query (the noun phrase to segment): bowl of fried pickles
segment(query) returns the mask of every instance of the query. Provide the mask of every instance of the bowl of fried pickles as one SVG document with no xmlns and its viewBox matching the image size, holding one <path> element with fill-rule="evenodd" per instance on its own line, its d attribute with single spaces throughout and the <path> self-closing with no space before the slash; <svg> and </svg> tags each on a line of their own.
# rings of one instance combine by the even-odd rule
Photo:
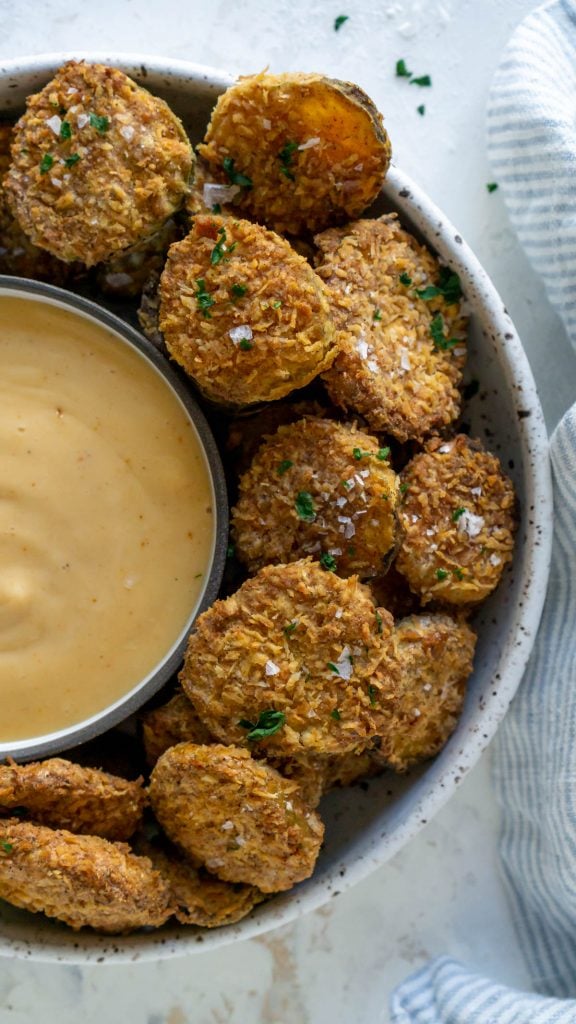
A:
<svg viewBox="0 0 576 1024">
<path fill-rule="evenodd" d="M 163 958 L 254 936 L 312 910 L 383 864 L 424 826 L 487 747 L 521 679 L 537 628 L 547 582 L 551 525 L 546 433 L 534 383 L 517 334 L 491 282 L 462 238 L 419 188 L 391 163 L 392 147 L 382 114 L 359 86 L 313 73 L 264 73 L 238 78 L 192 64 L 120 55 L 75 54 L 15 60 L 0 68 L 0 274 L 37 279 L 89 297 L 139 326 L 191 388 L 209 420 L 225 465 L 232 522 L 221 596 L 196 620 L 179 674 L 137 715 L 89 743 L 38 762 L 0 764 L 0 951 L 3 955 L 86 962 Z"/>
</svg>

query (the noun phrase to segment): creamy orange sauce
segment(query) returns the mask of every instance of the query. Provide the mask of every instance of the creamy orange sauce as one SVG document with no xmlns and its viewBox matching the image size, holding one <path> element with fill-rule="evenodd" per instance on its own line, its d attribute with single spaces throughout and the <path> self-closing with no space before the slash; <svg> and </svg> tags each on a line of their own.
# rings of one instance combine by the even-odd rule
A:
<svg viewBox="0 0 576 1024">
<path fill-rule="evenodd" d="M 187 414 L 165 381 L 137 352 L 97 324 L 43 302 L 0 295 L 0 742 L 41 736 L 87 719 L 129 692 L 158 662 L 179 636 L 201 592 L 213 547 L 214 523 L 211 486 L 202 451 Z"/>
</svg>

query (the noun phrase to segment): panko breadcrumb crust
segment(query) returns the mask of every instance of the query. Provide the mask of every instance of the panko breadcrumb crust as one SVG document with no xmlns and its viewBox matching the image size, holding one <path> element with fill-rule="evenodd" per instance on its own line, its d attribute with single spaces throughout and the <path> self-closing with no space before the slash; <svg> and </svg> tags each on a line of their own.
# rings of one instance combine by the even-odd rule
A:
<svg viewBox="0 0 576 1024">
<path fill-rule="evenodd" d="M 273 75 L 265 73 L 241 78 L 218 99 L 203 144 L 197 148 L 217 181 L 241 185 L 232 201 L 235 208 L 278 231 L 297 235 L 305 231 L 318 231 L 330 225 L 359 215 L 373 200 L 381 189 L 390 160 L 391 149 L 381 115 L 367 95 L 357 86 L 317 74 L 291 73 Z"/>
<path fill-rule="evenodd" d="M 376 609 L 368 589 L 354 576 L 344 580 L 308 559 L 285 565 L 268 566 L 243 584 L 229 599 L 218 601 L 199 617 L 189 641 L 180 681 L 206 726 L 221 742 L 250 747 L 249 731 L 240 721 L 257 723 L 261 713 L 272 709 L 286 716 L 283 725 L 274 734 L 258 741 L 258 749 L 277 757 L 298 754 L 341 754 L 367 746 L 373 736 L 379 735 L 394 705 L 396 664 L 388 640 L 394 622 L 384 609 Z"/>
<path fill-rule="evenodd" d="M 215 741 L 209 730 L 204 726 L 191 702 L 183 692 L 177 692 L 166 704 L 146 712 L 142 716 L 142 737 L 148 765 L 153 766 L 164 751 L 175 744 L 185 741 L 189 741 L 199 744 L 207 744 Z"/>
<path fill-rule="evenodd" d="M 249 469 L 240 480 L 238 501 L 232 512 L 232 530 L 238 557 L 252 574 L 268 564 L 290 562 L 309 555 L 327 560 L 326 566 L 341 576 L 356 574 L 363 578 L 376 576 L 383 572 L 394 551 L 397 533 L 396 510 L 399 494 L 397 478 L 389 463 L 390 449 L 381 447 L 377 439 L 349 424 L 338 424 L 331 419 L 306 418 L 281 428 L 261 445 Z M 308 496 L 303 506 L 302 495 Z"/>
<path fill-rule="evenodd" d="M 433 439 L 414 457 L 401 473 L 405 494 L 399 509 L 399 517 L 404 533 L 395 565 L 425 605 L 433 600 L 454 605 L 473 604 L 485 599 L 496 587 L 506 565 L 512 560 L 516 522 L 516 502 L 512 482 L 503 474 L 498 458 L 484 450 L 481 442 L 459 435 L 450 440 Z"/>
<path fill-rule="evenodd" d="M 147 858 L 134 855 L 126 844 L 114 843 L 96 836 L 77 835 L 65 830 L 55 830 L 39 825 L 9 819 L 0 821 L 0 898 L 31 912 L 42 912 L 65 923 L 75 930 L 88 926 L 106 934 L 123 934 L 145 927 L 160 927 L 173 912 L 169 887 Z"/>
<path fill-rule="evenodd" d="M 373 431 L 387 433 L 401 441 L 413 439 L 418 441 L 449 426 L 459 414 L 461 398 L 458 388 L 466 355 L 466 324 L 457 301 L 449 306 L 441 295 L 426 301 L 415 293 L 439 283 L 440 266 L 430 252 L 399 226 L 397 214 L 388 214 L 377 219 L 365 219 L 317 235 L 315 241 L 319 248 L 317 272 L 330 288 L 330 307 L 340 351 L 333 365 L 323 376 L 332 400 L 347 411 L 360 413 Z M 442 316 L 445 349 L 436 346 L 431 333 L 433 317 Z"/>
<path fill-rule="evenodd" d="M 72 832 L 96 835 L 111 840 L 127 840 L 135 832 L 141 821 L 146 800 L 141 779 L 133 782 L 93 768 L 86 768 L 61 758 L 52 758 L 47 760 L 23 765 L 12 764 L 0 765 L 0 815 L 6 815 L 8 811 L 17 807 L 25 809 L 27 816 L 39 824 L 68 830 Z"/>
<path fill-rule="evenodd" d="M 153 234 L 183 204 L 195 158 L 182 124 L 163 101 L 144 90 L 116 68 L 70 60 L 40 92 L 28 98 L 26 111 L 15 126 L 12 147 L 12 163 L 4 183 L 11 209 L 31 241 L 64 261 L 78 260 L 90 267 Z"/>
<path fill-rule="evenodd" d="M 306 384 L 331 364 L 336 352 L 325 287 L 308 263 L 280 236 L 254 223 L 215 216 L 195 218 L 190 234 L 184 240 L 171 246 L 160 284 L 160 308 L 159 325 L 171 355 L 186 370 L 206 397 L 225 406 L 242 406 L 277 399 Z"/>
<path fill-rule="evenodd" d="M 272 767 L 253 760 L 247 750 L 221 745 L 205 746 L 183 743 L 169 749 L 158 761 L 151 775 L 150 798 L 156 817 L 171 840 L 185 852 L 199 859 L 209 871 L 226 881 L 249 883 L 264 892 L 285 891 L 311 874 L 320 849 L 324 831 L 320 818 L 300 799 L 297 786 L 285 779 Z"/>
<path fill-rule="evenodd" d="M 401 669 L 398 701 L 395 714 L 382 735 L 378 754 L 397 772 L 404 772 L 418 763 L 434 756 L 441 750 L 456 727 L 464 702 L 467 680 L 472 672 L 476 635 L 466 622 L 456 620 L 446 614 L 438 613 L 427 615 L 413 615 L 399 622 L 394 631 L 393 640 Z"/>
</svg>

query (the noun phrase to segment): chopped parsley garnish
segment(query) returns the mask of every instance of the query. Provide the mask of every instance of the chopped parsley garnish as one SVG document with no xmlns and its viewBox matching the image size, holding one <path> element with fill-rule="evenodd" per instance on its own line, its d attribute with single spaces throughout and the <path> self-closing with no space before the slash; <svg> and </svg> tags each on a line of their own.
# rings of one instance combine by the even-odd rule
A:
<svg viewBox="0 0 576 1024">
<path fill-rule="evenodd" d="M 240 340 L 239 345 L 239 349 L 243 351 L 250 351 L 253 347 L 253 343 L 248 340 L 244 338 Z"/>
<path fill-rule="evenodd" d="M 214 214 L 220 214 L 221 212 L 221 204 L 219 203 L 214 203 L 211 208 L 211 212 Z"/>
<path fill-rule="evenodd" d="M 337 567 L 337 563 L 335 558 L 329 553 L 326 552 L 321 554 L 320 559 L 320 563 L 324 569 L 330 572 L 335 572 Z"/>
<path fill-rule="evenodd" d="M 230 290 L 233 297 L 238 298 L 245 296 L 248 290 L 246 285 L 238 284 L 233 284 Z"/>
<path fill-rule="evenodd" d="M 464 577 L 464 571 L 460 568 L 459 567 L 453 570 L 453 574 L 458 580 L 462 580 Z"/>
<path fill-rule="evenodd" d="M 298 621 L 296 620 L 283 627 L 283 631 L 286 637 L 288 637 L 292 635 L 296 629 L 298 625 Z"/>
<path fill-rule="evenodd" d="M 226 551 L 226 556 L 229 560 L 235 556 L 235 548 L 234 544 L 228 544 Z"/>
<path fill-rule="evenodd" d="M 235 169 L 235 159 L 230 157 L 225 157 L 223 161 L 223 169 L 231 183 L 250 190 L 254 186 L 251 178 L 243 174 Z"/>
<path fill-rule="evenodd" d="M 222 227 L 218 229 L 218 239 L 212 251 L 210 261 L 212 265 L 218 265 L 221 261 L 227 257 L 227 254 L 232 253 L 235 248 L 237 243 L 233 243 L 230 245 L 226 245 L 226 229 Z"/>
<path fill-rule="evenodd" d="M 378 307 L 376 307 L 373 314 L 373 320 L 376 321 L 380 321 L 382 320 L 382 316 L 381 311 Z"/>
<path fill-rule="evenodd" d="M 377 632 L 378 634 L 382 634 L 383 630 L 383 623 L 382 616 L 378 613 L 380 612 L 376 611 L 375 614 L 377 626 Z"/>
<path fill-rule="evenodd" d="M 78 153 L 75 153 L 64 159 L 64 163 L 67 167 L 71 167 L 73 166 L 82 159 Z"/>
<path fill-rule="evenodd" d="M 407 272 L 402 272 L 399 278 L 400 282 L 405 286 L 409 287 L 412 283 L 412 279 Z"/>
<path fill-rule="evenodd" d="M 436 314 L 430 324 L 430 332 L 434 345 L 437 349 L 445 351 L 449 350 L 458 344 L 458 339 L 447 339 L 444 333 L 444 328 L 443 319 L 441 314 Z"/>
<path fill-rule="evenodd" d="M 353 485 L 350 481 L 346 480 L 342 480 L 341 482 L 343 487 L 347 490 L 351 489 Z"/>
<path fill-rule="evenodd" d="M 272 306 L 275 310 L 276 309 L 280 308 L 282 305 L 282 301 L 278 300 L 272 304 Z"/>
<path fill-rule="evenodd" d="M 103 134 L 108 133 L 110 126 L 110 122 L 108 116 L 100 116 L 91 112 L 89 119 L 90 125 L 96 129 L 98 133 Z"/>
<path fill-rule="evenodd" d="M 292 461 L 288 459 L 284 459 L 278 464 L 277 469 L 277 474 L 282 477 L 293 465 Z"/>
<path fill-rule="evenodd" d="M 415 290 L 417 296 L 425 301 L 441 296 L 444 298 L 448 305 L 454 304 L 460 300 L 462 296 L 462 291 L 459 276 L 448 267 L 444 266 L 440 268 L 438 285 L 430 285 L 421 290 Z"/>
<path fill-rule="evenodd" d="M 216 303 L 212 296 L 206 291 L 204 279 L 197 279 L 196 282 L 197 287 L 196 298 L 197 306 L 206 318 L 211 318 L 211 314 L 208 310 Z"/>
<path fill-rule="evenodd" d="M 336 720 L 336 721 L 340 721 L 341 719 L 341 713 L 338 709 L 334 709 L 330 714 L 330 717 Z"/>
<path fill-rule="evenodd" d="M 368 687 L 368 694 L 370 702 L 372 706 L 376 704 L 377 690 L 371 683 Z"/>
<path fill-rule="evenodd" d="M 303 520 L 308 522 L 312 522 L 315 520 L 316 516 L 312 495 L 308 492 L 302 491 L 298 493 L 295 502 L 295 506 L 298 517 Z"/>
<path fill-rule="evenodd" d="M 421 290 L 417 289 L 415 291 L 416 295 L 422 300 L 427 301 L 438 296 L 442 294 L 442 293 L 439 287 L 432 285 L 430 285 Z"/>
<path fill-rule="evenodd" d="M 440 568 L 436 570 L 436 577 L 439 581 L 443 581 L 444 580 L 448 577 L 449 573 L 449 572 L 443 569 Z"/>
<path fill-rule="evenodd" d="M 347 20 L 349 20 L 349 16 L 344 15 L 340 15 L 335 18 L 334 23 L 334 31 L 338 31 Z"/>
<path fill-rule="evenodd" d="M 292 159 L 294 152 L 298 150 L 298 143 L 294 141 L 288 141 L 278 155 L 278 158 L 281 163 L 280 172 L 294 182 L 295 177 L 291 169 Z"/>
<path fill-rule="evenodd" d="M 260 712 L 256 724 L 244 718 L 238 722 L 238 725 L 249 730 L 246 738 L 249 741 L 254 742 L 273 735 L 281 729 L 285 722 L 286 716 L 283 712 L 271 709 Z"/>
<path fill-rule="evenodd" d="M 390 447 L 379 448 L 376 458 L 380 461 L 387 461 L 390 456 Z"/>
<path fill-rule="evenodd" d="M 430 75 L 425 75 L 418 77 L 412 77 L 409 84 L 415 84 L 420 87 L 429 87 L 432 85 L 432 81 Z"/>
<path fill-rule="evenodd" d="M 425 109 L 426 109 L 424 104 L 420 104 L 416 109 L 420 116 L 424 116 L 425 114 Z"/>
<path fill-rule="evenodd" d="M 339 669 L 337 665 L 331 662 L 327 662 L 327 667 L 334 673 L 338 675 L 340 675 L 340 673 Z"/>
<path fill-rule="evenodd" d="M 498 189 L 498 184 L 494 182 L 491 182 L 486 184 L 486 188 L 489 193 L 492 193 Z"/>
<path fill-rule="evenodd" d="M 43 156 L 40 162 L 40 173 L 43 174 L 47 173 L 52 167 L 54 162 L 54 158 L 50 154 L 46 153 Z"/>
<path fill-rule="evenodd" d="M 0 841 L 0 846 L 3 851 L 8 854 L 12 853 L 13 851 L 13 845 L 10 843 L 6 841 Z"/>
<path fill-rule="evenodd" d="M 408 491 L 409 487 L 408 483 L 402 482 L 399 487 L 400 493 L 404 495 Z"/>
<path fill-rule="evenodd" d="M 453 511 L 452 516 L 452 521 L 457 522 L 460 518 L 466 511 L 465 507 L 458 507 Z"/>
<path fill-rule="evenodd" d="M 408 70 L 404 59 L 399 59 L 396 63 L 396 76 L 401 77 L 412 78 L 412 72 Z"/>
<path fill-rule="evenodd" d="M 72 131 L 70 122 L 64 120 L 61 122 L 60 133 L 60 138 L 64 140 L 69 140 L 72 135 Z"/>
<path fill-rule="evenodd" d="M 370 457 L 372 453 L 368 451 L 364 451 L 356 446 L 353 450 L 353 456 L 356 461 L 360 461 L 364 457 Z"/>
</svg>

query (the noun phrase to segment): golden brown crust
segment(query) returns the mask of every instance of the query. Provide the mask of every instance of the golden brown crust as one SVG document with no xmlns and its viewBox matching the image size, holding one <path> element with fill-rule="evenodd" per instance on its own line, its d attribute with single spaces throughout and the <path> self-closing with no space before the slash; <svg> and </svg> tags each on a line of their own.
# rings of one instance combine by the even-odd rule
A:
<svg viewBox="0 0 576 1024">
<path fill-rule="evenodd" d="M 459 302 L 448 305 L 441 295 L 426 301 L 418 297 L 415 292 L 438 284 L 441 270 L 436 259 L 410 235 L 400 228 L 395 213 L 377 219 L 361 220 L 341 228 L 328 230 L 315 238 L 321 254 L 317 272 L 331 289 L 330 305 L 340 351 L 334 363 L 324 376 L 332 400 L 344 409 L 362 413 L 372 430 L 388 433 L 399 440 L 419 440 L 447 426 L 457 417 L 460 407 L 459 385 L 466 354 L 466 325 L 461 315 Z M 446 351 L 436 346 L 431 333 L 432 320 L 437 314 L 443 318 Z M 401 275 L 406 275 L 411 284 L 402 284 Z"/>
<path fill-rule="evenodd" d="M 310 266 L 281 237 L 254 223 L 217 217 L 196 217 L 189 236 L 171 247 L 160 285 L 160 326 L 170 353 L 184 368 L 208 399 L 232 407 L 277 399 L 306 384 L 331 363 L 335 355 L 334 338 L 324 286 Z"/>
<path fill-rule="evenodd" d="M 264 900 L 264 894 L 252 885 L 226 882 L 209 873 L 202 867 L 183 855 L 172 844 L 139 840 L 137 845 L 138 853 L 147 856 L 169 886 L 175 910 L 174 915 L 181 924 L 211 928 L 233 924 L 244 918 L 256 905 Z"/>
<path fill-rule="evenodd" d="M 339 424 L 330 419 L 306 418 L 281 428 L 261 445 L 248 471 L 240 480 L 238 501 L 232 513 L 232 527 L 238 556 L 252 574 L 268 564 L 289 562 L 311 555 L 342 577 L 357 573 L 362 579 L 379 575 L 393 552 L 397 535 L 395 511 L 399 495 L 397 478 L 389 464 L 389 449 L 382 448 L 377 439 L 349 424 Z"/>
<path fill-rule="evenodd" d="M 264 892 L 276 892 L 288 889 L 311 874 L 320 849 L 324 831 L 320 818 L 301 801 L 296 785 L 284 779 L 271 767 L 254 761 L 246 750 L 218 745 L 206 746 L 184 743 L 171 748 L 158 761 L 151 775 L 150 799 L 158 820 L 171 840 L 185 852 L 199 859 L 212 872 L 227 881 L 249 883 Z"/>
<path fill-rule="evenodd" d="M 443 747 L 457 725 L 465 697 L 466 682 L 472 671 L 476 636 L 471 627 L 444 614 L 412 615 L 398 623 L 394 633 L 394 641 L 401 670 L 401 678 L 398 703 L 395 714 L 381 738 L 379 755 L 397 771 L 402 772 L 419 762 L 435 756 Z"/>
<path fill-rule="evenodd" d="M 286 717 L 276 733 L 258 741 L 258 748 L 274 756 L 292 756 L 296 754 L 338 754 L 367 745 L 372 737 L 379 734 L 393 706 L 395 662 L 386 641 L 392 630 L 392 616 L 374 606 L 369 591 L 354 576 L 344 580 L 308 559 L 289 564 L 265 567 L 225 601 L 218 601 L 199 617 L 188 646 L 180 681 L 207 727 L 221 742 L 251 746 L 249 727 L 239 725 L 240 720 L 257 724 L 261 714 L 272 709 Z M 380 669 L 378 680 L 372 680 L 376 669 Z"/>
<path fill-rule="evenodd" d="M 84 767 L 61 758 L 52 758 L 38 763 L 0 765 L 0 815 L 5 815 L 11 808 L 25 808 L 27 815 L 37 823 L 78 833 L 92 834 L 112 840 L 126 840 L 135 832 L 141 821 L 146 799 L 141 780 L 130 781 L 93 768 Z"/>
<path fill-rule="evenodd" d="M 90 266 L 152 235 L 180 206 L 187 191 L 194 155 L 181 123 L 162 100 L 147 93 L 119 70 L 97 64 L 71 61 L 63 66 L 41 92 L 29 98 L 26 112 L 15 126 L 11 168 L 5 180 L 6 192 L 14 214 L 31 241 L 65 261 L 79 260 Z"/>
<path fill-rule="evenodd" d="M 249 469 L 253 459 L 263 442 L 273 436 L 280 427 L 297 421 L 306 416 L 321 418 L 328 414 L 326 408 L 317 401 L 304 400 L 299 402 L 280 401 L 264 406 L 255 413 L 238 416 L 230 422 L 226 443 L 226 449 L 236 473 L 244 473 Z"/>
<path fill-rule="evenodd" d="M 506 565 L 512 560 L 515 525 L 515 497 L 512 483 L 503 473 L 496 457 L 483 450 L 480 442 L 459 435 L 448 442 L 436 437 L 426 445 L 425 451 L 415 456 L 402 472 L 404 499 L 399 509 L 399 516 L 404 535 L 395 564 L 399 572 L 405 576 L 412 590 L 420 595 L 424 604 L 434 600 L 456 605 L 476 603 L 484 599 L 497 586 Z"/>
<path fill-rule="evenodd" d="M 177 743 L 188 741 L 200 744 L 208 744 L 216 740 L 202 722 L 191 702 L 183 692 L 177 692 L 166 704 L 144 713 L 142 717 L 142 735 L 148 765 L 153 766 L 164 751 Z"/>
<path fill-rule="evenodd" d="M 80 835 L 11 819 L 0 821 L 0 897 L 17 906 L 33 912 L 42 912 L 77 929 L 87 926 L 108 934 L 122 934 L 144 927 L 158 927 L 166 921 L 172 912 L 168 887 L 146 857 L 135 856 L 125 844 L 113 843 L 99 837 Z"/>
<path fill-rule="evenodd" d="M 371 203 L 381 188 L 390 159 L 391 149 L 381 116 L 368 96 L 356 86 L 320 75 L 291 72 L 279 75 L 261 74 L 242 78 L 220 97 L 213 112 L 203 145 L 197 147 L 217 180 L 229 183 L 231 175 L 226 173 L 225 160 L 233 159 L 233 172 L 239 172 L 252 182 L 252 187 L 241 187 L 232 202 L 243 213 L 280 231 L 294 234 L 320 230 L 330 224 L 357 216 Z"/>
</svg>

